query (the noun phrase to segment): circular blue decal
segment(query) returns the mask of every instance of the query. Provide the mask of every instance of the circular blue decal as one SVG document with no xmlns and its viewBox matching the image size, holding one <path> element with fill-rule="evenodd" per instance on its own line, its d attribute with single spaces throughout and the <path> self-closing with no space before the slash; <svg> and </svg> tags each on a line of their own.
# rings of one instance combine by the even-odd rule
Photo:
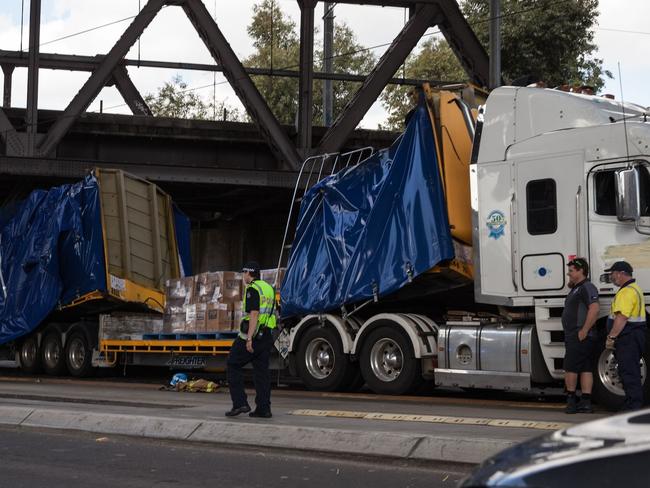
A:
<svg viewBox="0 0 650 488">
<path fill-rule="evenodd" d="M 506 219 L 504 213 L 498 210 L 494 210 L 488 215 L 486 224 L 489 230 L 489 237 L 497 239 L 504 235 L 505 231 Z"/>
</svg>

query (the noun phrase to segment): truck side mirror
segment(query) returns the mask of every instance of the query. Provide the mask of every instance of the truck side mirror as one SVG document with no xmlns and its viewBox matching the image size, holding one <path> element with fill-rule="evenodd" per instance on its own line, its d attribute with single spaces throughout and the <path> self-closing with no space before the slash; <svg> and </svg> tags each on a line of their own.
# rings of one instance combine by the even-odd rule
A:
<svg viewBox="0 0 650 488">
<path fill-rule="evenodd" d="M 615 172 L 616 200 L 616 207 L 617 217 L 619 221 L 632 221 L 636 222 L 639 218 L 640 214 L 640 198 L 639 177 L 637 167 L 621 169 Z"/>
</svg>

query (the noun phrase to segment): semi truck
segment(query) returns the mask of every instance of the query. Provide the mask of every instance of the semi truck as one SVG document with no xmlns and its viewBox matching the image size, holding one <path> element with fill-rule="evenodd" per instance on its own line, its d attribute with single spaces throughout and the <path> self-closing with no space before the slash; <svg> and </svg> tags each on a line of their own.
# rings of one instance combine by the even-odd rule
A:
<svg viewBox="0 0 650 488">
<path fill-rule="evenodd" d="M 567 263 L 576 255 L 589 259 L 592 280 L 600 292 L 597 330 L 601 335 L 616 290 L 603 271 L 616 260 L 628 260 L 642 289 L 650 292 L 650 128 L 645 107 L 601 97 L 533 87 L 503 87 L 493 90 L 478 113 L 455 93 L 425 94 L 402 139 L 402 148 L 373 156 L 362 163 L 325 177 L 328 155 L 307 161 L 302 182 L 308 189 L 295 192 L 301 203 L 297 223 L 282 289 L 282 303 L 286 326 L 284 332 L 292 368 L 311 389 L 346 390 L 364 382 L 375 392 L 393 395 L 408 392 L 426 379 L 438 386 L 523 391 L 563 384 L 564 335 L 561 320 L 564 298 L 568 292 Z M 620 406 L 624 395 L 614 354 L 602 347 L 594 371 L 594 396 L 599 403 L 613 409 Z M 648 389 L 648 349 L 640 365 L 646 393 Z"/>
</svg>

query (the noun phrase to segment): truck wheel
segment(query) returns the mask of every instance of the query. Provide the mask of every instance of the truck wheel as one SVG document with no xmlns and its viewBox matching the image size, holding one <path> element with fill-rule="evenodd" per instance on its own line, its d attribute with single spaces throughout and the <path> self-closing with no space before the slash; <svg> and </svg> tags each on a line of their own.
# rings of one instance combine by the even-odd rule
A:
<svg viewBox="0 0 650 488">
<path fill-rule="evenodd" d="M 41 371 L 40 351 L 39 350 L 37 337 L 35 334 L 29 336 L 21 343 L 19 351 L 19 361 L 21 369 L 26 372 L 31 374 L 35 374 Z"/>
<path fill-rule="evenodd" d="M 296 362 L 298 373 L 307 388 L 319 391 L 339 391 L 349 386 L 353 381 L 356 368 L 350 362 L 349 355 L 344 353 L 341 340 L 337 332 L 330 327 L 313 326 L 307 330 L 300 339 L 300 345 L 297 353 Z"/>
<path fill-rule="evenodd" d="M 66 366 L 64 352 L 60 333 L 56 330 L 51 330 L 45 334 L 41 346 L 41 358 L 44 371 L 49 375 L 53 375 L 55 376 L 62 375 L 65 371 Z"/>
<path fill-rule="evenodd" d="M 67 368 L 70 375 L 77 377 L 86 377 L 91 375 L 94 370 L 92 364 L 92 349 L 84 333 L 79 331 L 73 333 L 67 342 L 65 352 L 65 356 Z"/>
<path fill-rule="evenodd" d="M 362 375 L 370 389 L 376 393 L 383 394 L 398 395 L 406 393 L 417 387 L 422 380 L 421 369 L 421 361 L 416 358 L 410 340 L 398 329 L 388 326 L 383 326 L 371 332 L 364 342 L 362 349 L 360 362 Z"/>
<path fill-rule="evenodd" d="M 615 357 L 612 351 L 608 350 L 603 347 L 598 357 L 594 372 L 594 401 L 612 412 L 618 410 L 623 406 L 625 394 L 622 383 L 618 374 L 618 365 Z M 648 380 L 648 369 L 650 352 L 647 347 L 650 346 L 650 333 L 646 332 L 646 351 L 640 362 L 641 373 L 646 404 L 650 398 L 650 380 Z"/>
</svg>

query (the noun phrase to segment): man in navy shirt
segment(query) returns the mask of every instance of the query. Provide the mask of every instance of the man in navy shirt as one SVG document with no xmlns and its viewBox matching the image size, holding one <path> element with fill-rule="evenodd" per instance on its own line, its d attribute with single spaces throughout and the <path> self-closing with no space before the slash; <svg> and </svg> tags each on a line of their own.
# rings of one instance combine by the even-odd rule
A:
<svg viewBox="0 0 650 488">
<path fill-rule="evenodd" d="M 599 310 L 598 295 L 597 288 L 588 280 L 589 268 L 587 261 L 583 258 L 574 258 L 568 264 L 569 286 L 571 290 L 565 300 L 562 321 L 565 337 L 565 354 L 564 363 L 567 400 L 566 413 L 590 413 L 594 411 L 591 405 L 591 394 L 593 383 L 593 376 L 592 372 L 597 351 L 597 342 L 591 330 L 597 318 Z M 580 380 L 581 396 L 579 402 L 576 396 L 578 376 Z"/>
</svg>

